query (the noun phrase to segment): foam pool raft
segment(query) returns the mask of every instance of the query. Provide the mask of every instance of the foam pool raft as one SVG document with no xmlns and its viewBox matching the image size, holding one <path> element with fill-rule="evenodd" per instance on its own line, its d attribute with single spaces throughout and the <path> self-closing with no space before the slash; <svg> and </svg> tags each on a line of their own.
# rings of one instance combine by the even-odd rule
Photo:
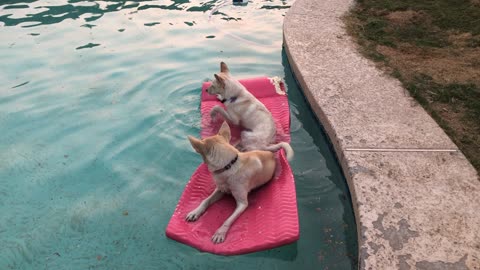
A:
<svg viewBox="0 0 480 270">
<path fill-rule="evenodd" d="M 299 237 L 299 226 L 294 178 L 290 167 L 286 159 L 284 151 L 282 150 L 277 153 L 277 165 L 282 167 L 281 173 L 264 186 L 254 191 L 249 194 L 249 206 L 245 211 L 232 225 L 226 236 L 225 242 L 218 244 L 213 244 L 211 238 L 214 233 L 233 212 L 236 205 L 234 199 L 230 196 L 226 196 L 209 207 L 205 213 L 196 222 L 185 222 L 185 216 L 199 205 L 201 201 L 211 194 L 215 187 L 213 179 L 205 164 L 201 164 L 194 173 L 187 184 L 178 204 L 166 229 L 166 236 L 172 239 L 203 251 L 221 255 L 237 255 L 269 249 L 295 242 Z M 277 141 L 285 141 L 290 142 L 290 118 L 288 100 L 284 90 L 283 84 L 266 77 L 254 78 L 239 81 L 270 110 L 277 125 Z M 224 105 L 214 96 L 208 95 L 205 90 L 211 84 L 205 82 L 202 86 L 201 101 L 202 129 L 200 133 L 202 137 L 210 136 L 217 133 L 222 121 L 212 124 L 209 112 L 214 105 Z M 232 130 L 232 142 L 237 139 L 240 131 L 238 127 L 231 126 Z"/>
</svg>

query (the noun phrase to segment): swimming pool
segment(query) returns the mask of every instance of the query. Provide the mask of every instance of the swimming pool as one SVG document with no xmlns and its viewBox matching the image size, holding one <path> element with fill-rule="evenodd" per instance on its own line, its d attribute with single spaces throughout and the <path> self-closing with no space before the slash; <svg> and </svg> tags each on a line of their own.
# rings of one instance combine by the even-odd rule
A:
<svg viewBox="0 0 480 270">
<path fill-rule="evenodd" d="M 325 136 L 296 85 L 282 50 L 282 19 L 292 1 L 258 1 L 236 7 L 227 3 L 211 15 L 218 1 L 81 1 L 77 0 L 25 1 L 7 0 L 0 3 L 0 55 L 2 62 L 0 101 L 0 253 L 0 269 L 222 269 L 226 268 L 311 269 L 356 269 L 357 246 L 354 218 L 347 186 Z M 291 127 L 292 144 L 297 154 L 291 163 L 296 180 L 300 225 L 300 240 L 295 244 L 268 251 L 233 257 L 224 257 L 206 254 L 166 238 L 164 230 L 186 183 L 201 160 L 191 147 L 185 135 L 198 135 L 200 129 L 199 94 L 201 83 L 212 76 L 221 60 L 225 60 L 236 77 L 250 77 L 262 75 L 284 77 L 287 83 L 292 117 Z"/>
</svg>

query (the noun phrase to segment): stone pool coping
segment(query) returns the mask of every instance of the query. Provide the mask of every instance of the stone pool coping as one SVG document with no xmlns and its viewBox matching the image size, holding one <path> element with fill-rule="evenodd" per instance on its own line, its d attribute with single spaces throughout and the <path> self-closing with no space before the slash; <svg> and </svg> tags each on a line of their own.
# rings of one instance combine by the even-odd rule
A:
<svg viewBox="0 0 480 270">
<path fill-rule="evenodd" d="M 408 94 L 399 81 L 386 75 L 358 53 L 355 43 L 347 34 L 341 17 L 354 5 L 354 0 L 297 0 L 286 14 L 284 22 L 284 45 L 293 71 L 306 97 L 331 140 L 349 186 L 357 223 L 359 251 L 359 269 L 480 269 L 480 183 L 478 174 L 462 153 L 430 116 Z"/>
</svg>

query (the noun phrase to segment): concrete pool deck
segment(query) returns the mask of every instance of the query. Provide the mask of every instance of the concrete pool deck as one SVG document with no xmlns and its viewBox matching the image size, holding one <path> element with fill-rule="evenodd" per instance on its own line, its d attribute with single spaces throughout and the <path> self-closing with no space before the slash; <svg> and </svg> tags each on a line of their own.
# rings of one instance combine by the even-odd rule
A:
<svg viewBox="0 0 480 270">
<path fill-rule="evenodd" d="M 297 0 L 288 11 L 284 21 L 284 44 L 292 70 L 313 110 L 324 127 L 333 145 L 349 185 L 357 223 L 359 250 L 359 269 L 480 269 L 480 183 L 478 173 L 439 126 L 408 94 L 399 81 L 386 75 L 358 53 L 355 43 L 347 34 L 341 18 L 355 2 L 351 0 Z"/>
</svg>

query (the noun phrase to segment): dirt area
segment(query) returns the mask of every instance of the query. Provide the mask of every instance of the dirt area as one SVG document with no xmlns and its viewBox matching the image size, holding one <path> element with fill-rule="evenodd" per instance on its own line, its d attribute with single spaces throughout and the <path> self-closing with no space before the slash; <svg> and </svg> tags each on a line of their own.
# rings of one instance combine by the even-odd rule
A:
<svg viewBox="0 0 480 270">
<path fill-rule="evenodd" d="M 380 45 L 375 48 L 377 52 L 387 57 L 389 64 L 399 69 L 402 73 L 408 79 L 417 74 L 424 74 L 429 76 L 435 81 L 443 84 L 462 83 L 474 83 L 480 86 L 480 53 L 478 48 L 462 48 L 458 49 L 446 48 L 432 48 L 428 49 L 411 46 L 407 44 L 400 45 L 396 48 Z"/>
<path fill-rule="evenodd" d="M 430 1 L 420 1 L 406 0 L 401 2 L 390 0 L 359 0 L 359 2 L 346 19 L 349 32 L 358 42 L 360 50 L 368 57 L 377 62 L 379 67 L 399 79 L 405 87 L 433 117 L 459 147 L 479 172 L 480 170 L 480 0 L 468 0 L 450 1 L 446 0 Z"/>
</svg>

